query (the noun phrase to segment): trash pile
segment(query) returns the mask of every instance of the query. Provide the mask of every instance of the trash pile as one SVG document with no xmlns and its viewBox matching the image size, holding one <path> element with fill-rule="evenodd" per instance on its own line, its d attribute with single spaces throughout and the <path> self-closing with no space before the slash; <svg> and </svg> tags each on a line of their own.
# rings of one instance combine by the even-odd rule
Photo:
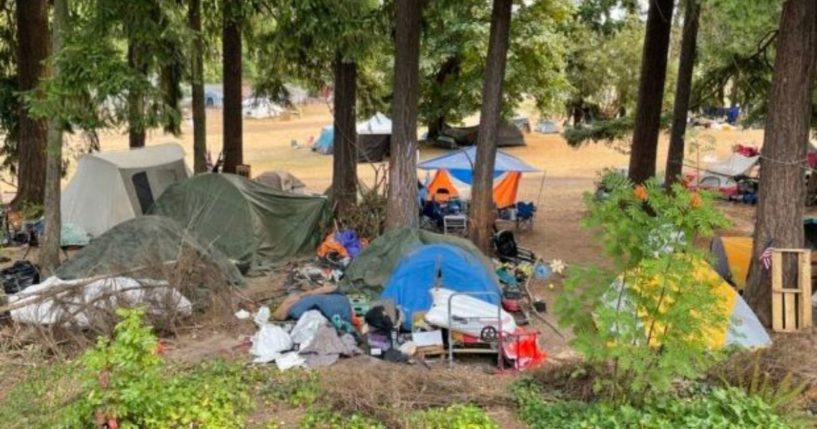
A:
<svg viewBox="0 0 817 429">
<path fill-rule="evenodd" d="M 544 362 L 546 354 L 537 344 L 538 332 L 525 326 L 530 322 L 520 302 L 530 294 L 525 291 L 529 279 L 540 274 L 548 277 L 554 269 L 541 263 L 510 261 L 494 263 L 479 252 L 470 242 L 414 229 L 389 231 L 369 245 L 352 230 L 341 230 L 328 235 L 317 249 L 317 262 L 291 265 L 284 281 L 285 299 L 273 309 L 263 305 L 253 316 L 257 331 L 250 339 L 250 353 L 256 363 L 274 363 L 282 370 L 298 367 L 314 368 L 333 364 L 339 359 L 363 354 L 395 363 L 425 363 L 430 358 L 448 358 L 451 363 L 453 355 L 483 353 L 497 356 L 497 366 L 521 370 L 534 367 Z M 248 320 L 250 313 L 242 311 L 235 315 Z"/>
</svg>

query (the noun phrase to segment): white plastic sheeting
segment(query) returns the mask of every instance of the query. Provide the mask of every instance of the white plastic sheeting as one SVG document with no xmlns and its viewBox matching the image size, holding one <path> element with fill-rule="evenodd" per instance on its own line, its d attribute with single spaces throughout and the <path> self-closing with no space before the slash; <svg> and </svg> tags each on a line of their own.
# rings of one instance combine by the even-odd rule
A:
<svg viewBox="0 0 817 429">
<path fill-rule="evenodd" d="M 392 135 L 392 121 L 387 116 L 382 113 L 378 112 L 374 116 L 363 122 L 357 124 L 357 133 L 367 135 Z"/>
<path fill-rule="evenodd" d="M 128 305 L 146 305 L 149 311 L 156 314 L 166 311 L 171 305 L 179 314 L 188 315 L 192 313 L 192 306 L 189 300 L 164 282 L 152 280 L 137 280 L 126 277 L 113 277 L 94 280 L 86 279 L 65 281 L 55 277 L 50 277 L 41 283 L 30 287 L 14 295 L 9 296 L 10 304 L 28 304 L 11 311 L 11 316 L 14 321 L 22 323 L 50 325 L 69 321 L 80 326 L 89 326 L 91 315 L 87 313 L 88 306 L 100 308 L 113 308 Z M 65 292 L 58 292 L 59 288 L 66 288 Z M 45 297 L 51 293 L 55 293 L 53 297 Z"/>
<path fill-rule="evenodd" d="M 456 295 L 451 300 L 451 312 L 452 326 L 449 326 L 449 316 L 448 312 L 449 298 L 457 292 L 442 288 L 437 288 L 430 291 L 433 302 L 431 309 L 425 314 L 425 319 L 429 324 L 474 336 L 480 337 L 484 328 L 489 327 L 499 330 L 498 311 L 501 318 L 501 330 L 506 333 L 512 333 L 516 331 L 517 327 L 512 316 L 503 310 L 499 310 L 497 306 L 484 301 L 474 296 L 464 295 Z"/>
</svg>

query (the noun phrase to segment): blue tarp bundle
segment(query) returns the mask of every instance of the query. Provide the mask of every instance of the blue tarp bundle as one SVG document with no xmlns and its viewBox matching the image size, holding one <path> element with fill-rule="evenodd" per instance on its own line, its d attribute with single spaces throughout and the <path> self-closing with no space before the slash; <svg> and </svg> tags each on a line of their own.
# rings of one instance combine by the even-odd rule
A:
<svg viewBox="0 0 817 429">
<path fill-rule="evenodd" d="M 403 327 L 410 331 L 414 313 L 429 310 L 432 304 L 430 290 L 438 284 L 436 280 L 438 269 L 441 274 L 439 286 L 459 292 L 493 292 L 498 295 L 482 295 L 475 298 L 494 304 L 499 304 L 498 298 L 501 293 L 495 274 L 476 257 L 456 246 L 445 244 L 433 244 L 419 247 L 404 257 L 399 263 L 389 279 L 381 296 L 384 299 L 390 298 L 404 310 L 406 316 Z"/>
<path fill-rule="evenodd" d="M 334 129 L 332 125 L 330 125 L 323 128 L 319 137 L 313 145 L 312 150 L 318 152 L 322 154 L 333 154 L 333 145 Z"/>
</svg>

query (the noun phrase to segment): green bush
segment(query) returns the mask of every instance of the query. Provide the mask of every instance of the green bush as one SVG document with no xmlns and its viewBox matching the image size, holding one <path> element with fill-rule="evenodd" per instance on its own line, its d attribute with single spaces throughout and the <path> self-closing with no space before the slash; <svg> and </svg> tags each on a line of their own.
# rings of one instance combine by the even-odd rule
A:
<svg viewBox="0 0 817 429">
<path fill-rule="evenodd" d="M 242 428 L 251 404 L 242 369 L 220 362 L 205 364 L 184 373 L 176 373 L 164 363 L 161 353 L 161 345 L 148 327 L 143 324 L 144 311 L 122 309 L 117 312 L 123 319 L 116 327 L 112 338 L 100 338 L 94 348 L 85 352 L 81 359 L 80 377 L 84 390 L 82 396 L 68 407 L 62 428 L 79 428 L 107 422 L 114 422 L 122 429 L 147 427 L 156 428 L 195 427 Z"/>
<path fill-rule="evenodd" d="M 496 422 L 487 415 L 481 408 L 471 405 L 462 405 L 458 404 L 445 408 L 436 408 L 418 412 L 413 414 L 410 419 L 410 423 L 407 427 L 430 429 L 496 429 L 499 427 Z"/>
<path fill-rule="evenodd" d="M 668 193 L 653 180 L 635 187 L 622 176 L 607 175 L 602 182 L 608 193 L 603 200 L 588 194 L 584 198 L 590 212 L 583 225 L 598 230 L 606 253 L 614 264 L 613 270 L 596 267 L 571 267 L 565 285 L 565 290 L 556 301 L 555 310 L 561 325 L 572 329 L 575 335 L 572 345 L 603 377 L 596 378 L 596 390 L 605 398 L 617 403 L 636 403 L 654 393 L 668 392 L 676 379 L 698 377 L 714 360 L 710 346 L 711 328 L 729 323 L 714 288 L 719 279 L 703 276 L 697 271 L 706 264 L 704 254 L 693 245 L 699 237 L 712 235 L 713 229 L 727 225 L 725 218 L 713 208 L 710 195 L 688 192 L 678 184 Z"/>
<path fill-rule="evenodd" d="M 767 429 L 784 429 L 792 427 L 779 416 L 774 413 L 771 407 L 758 397 L 748 396 L 738 388 L 720 388 L 698 393 L 688 398 L 681 398 L 669 395 L 656 398 L 649 404 L 639 407 L 628 405 L 615 406 L 605 402 L 592 403 L 574 402 L 545 402 L 541 390 L 530 384 L 520 384 L 514 387 L 514 391 L 521 419 L 535 429 L 589 429 L 594 428 L 617 429 L 652 429 L 675 428 L 724 429 L 762 428 Z"/>
<path fill-rule="evenodd" d="M 384 425 L 369 418 L 358 414 L 344 415 L 338 412 L 319 407 L 311 407 L 305 414 L 300 421 L 300 427 L 304 429 L 385 429 Z"/>
</svg>

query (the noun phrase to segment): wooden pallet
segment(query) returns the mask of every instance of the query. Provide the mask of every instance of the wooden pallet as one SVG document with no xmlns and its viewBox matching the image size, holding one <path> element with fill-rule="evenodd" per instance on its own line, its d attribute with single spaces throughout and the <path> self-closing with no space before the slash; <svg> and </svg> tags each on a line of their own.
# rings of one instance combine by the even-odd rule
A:
<svg viewBox="0 0 817 429">
<path fill-rule="evenodd" d="M 775 332 L 794 332 L 812 326 L 812 310 L 811 261 L 811 251 L 807 249 L 772 249 L 772 327 Z M 798 272 L 797 279 L 797 284 L 792 286 L 784 284 L 783 271 L 784 255 L 792 255 L 797 257 Z"/>
</svg>

